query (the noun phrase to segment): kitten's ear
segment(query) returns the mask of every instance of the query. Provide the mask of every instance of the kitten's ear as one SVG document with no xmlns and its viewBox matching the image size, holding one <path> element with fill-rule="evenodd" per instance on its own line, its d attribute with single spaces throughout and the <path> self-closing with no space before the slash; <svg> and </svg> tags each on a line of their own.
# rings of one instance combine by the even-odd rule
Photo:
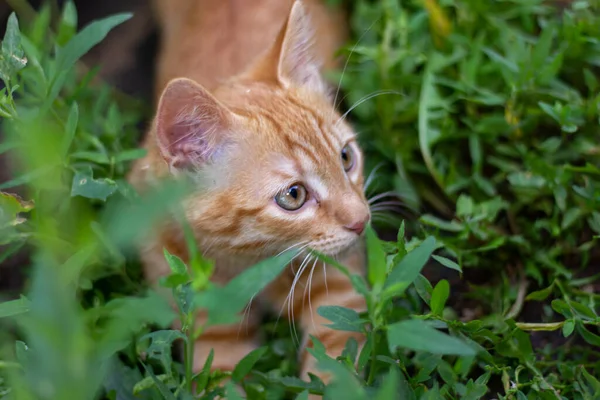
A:
<svg viewBox="0 0 600 400">
<path fill-rule="evenodd" d="M 315 90 L 325 90 L 325 84 L 320 74 L 321 62 L 315 57 L 316 53 L 313 48 L 314 40 L 314 30 L 305 6 L 300 0 L 295 0 L 287 20 L 280 32 L 273 46 L 259 65 L 257 69 L 258 74 L 264 79 L 276 79 L 283 87 L 296 86 L 307 86 Z"/>
<path fill-rule="evenodd" d="M 204 88 L 190 79 L 179 78 L 169 82 L 160 98 L 155 123 L 155 131 L 159 149 L 162 156 L 172 169 L 184 169 L 197 168 L 209 162 L 226 143 L 228 133 L 234 120 L 234 114 L 223 105 Z"/>
</svg>

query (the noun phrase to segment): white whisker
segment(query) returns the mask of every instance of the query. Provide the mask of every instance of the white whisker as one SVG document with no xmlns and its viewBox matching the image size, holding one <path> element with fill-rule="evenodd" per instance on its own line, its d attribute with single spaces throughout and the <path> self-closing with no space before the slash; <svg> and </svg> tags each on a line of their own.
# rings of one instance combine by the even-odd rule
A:
<svg viewBox="0 0 600 400">
<path fill-rule="evenodd" d="M 290 324 L 290 329 L 293 337 L 299 345 L 300 343 L 295 325 L 294 310 L 293 303 L 295 291 L 296 286 L 306 267 L 310 261 L 311 256 L 310 252 L 304 259 L 301 264 L 298 271 L 295 275 L 294 279 L 287 297 L 284 303 L 284 306 L 287 302 L 288 310 L 288 320 Z"/>
<path fill-rule="evenodd" d="M 392 191 L 388 191 L 388 192 L 381 193 L 372 197 L 368 199 L 368 203 L 371 204 L 376 201 L 387 197 L 398 197 L 396 193 Z"/>
<path fill-rule="evenodd" d="M 336 125 L 343 121 L 351 111 L 352 111 L 357 107 L 369 100 L 380 95 L 391 94 L 395 94 L 399 95 L 403 94 L 399 92 L 394 90 L 380 90 L 367 95 L 360 99 L 343 114 L 338 120 L 335 125 Z"/>
<path fill-rule="evenodd" d="M 383 166 L 385 162 L 380 162 L 372 169 L 367 178 L 364 185 L 364 189 L 365 193 L 369 190 L 369 187 L 373 182 L 376 175 L 377 170 Z"/>
<path fill-rule="evenodd" d="M 325 262 L 324 261 L 322 262 L 323 268 L 324 279 L 326 290 L 326 294 L 328 298 L 329 295 L 328 291 L 327 276 L 327 270 Z"/>
<path fill-rule="evenodd" d="M 317 264 L 318 259 L 316 257 L 315 260 L 311 269 L 308 279 L 308 285 L 306 285 L 303 295 L 303 310 L 304 308 L 304 301 L 306 297 L 307 290 L 308 288 L 308 295 L 309 309 L 311 317 L 312 324 L 314 329 L 316 330 L 316 326 L 314 322 L 314 318 L 311 301 L 312 279 L 315 268 Z"/>
<path fill-rule="evenodd" d="M 356 42 L 350 52 L 347 58 L 338 83 L 333 103 L 334 107 L 337 108 L 337 103 L 336 105 L 337 100 L 340 90 L 343 79 L 350 60 L 356 48 L 364 37 L 372 28 L 375 24 L 381 18 L 377 18 L 377 19 L 373 21 L 371 25 L 365 30 Z"/>
<path fill-rule="evenodd" d="M 290 250 L 295 247 L 303 245 L 308 245 L 306 244 L 310 242 L 308 241 L 301 241 L 303 242 L 299 242 L 288 247 L 277 254 L 276 257 L 279 256 L 289 250 Z"/>
</svg>

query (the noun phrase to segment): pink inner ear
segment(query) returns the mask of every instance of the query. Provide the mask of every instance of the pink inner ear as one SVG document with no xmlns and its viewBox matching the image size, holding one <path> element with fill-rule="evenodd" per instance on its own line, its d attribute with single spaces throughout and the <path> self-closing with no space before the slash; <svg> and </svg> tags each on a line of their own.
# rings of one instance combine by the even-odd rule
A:
<svg viewBox="0 0 600 400">
<path fill-rule="evenodd" d="M 192 81 L 183 78 L 171 82 L 166 88 L 159 105 L 156 122 L 156 136 L 162 156 L 173 167 L 182 169 L 189 168 L 196 168 L 208 163 L 223 143 L 222 135 L 227 131 L 229 111 L 222 105 L 206 90 Z"/>
<path fill-rule="evenodd" d="M 210 157 L 209 143 L 206 139 L 208 134 L 199 121 L 183 121 L 176 122 L 168 129 L 169 145 L 165 150 L 173 156 L 172 165 L 177 168 L 187 168 L 204 164 Z"/>
</svg>

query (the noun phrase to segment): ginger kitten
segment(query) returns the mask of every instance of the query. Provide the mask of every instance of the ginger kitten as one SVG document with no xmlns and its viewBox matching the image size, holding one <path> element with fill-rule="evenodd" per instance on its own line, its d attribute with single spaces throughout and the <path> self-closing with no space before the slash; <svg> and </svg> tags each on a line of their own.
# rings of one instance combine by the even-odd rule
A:
<svg viewBox="0 0 600 400">
<path fill-rule="evenodd" d="M 362 273 L 365 262 L 362 233 L 370 218 L 370 212 L 363 191 L 363 161 L 355 133 L 334 108 L 327 85 L 321 76 L 320 58 L 327 57 L 324 63 L 333 66 L 333 53 L 344 37 L 342 21 L 317 1 L 288 3 L 282 0 L 204 1 L 183 0 L 171 1 L 162 0 L 157 3 L 164 35 L 158 86 L 171 79 L 161 93 L 154 122 L 145 142 L 149 154 L 134 165 L 129 180 L 140 189 L 154 178 L 187 171 L 198 176 L 203 188 L 185 200 L 184 208 L 201 250 L 216 262 L 214 281 L 223 283 L 262 258 L 275 255 L 293 246 L 314 249 L 335 257 L 355 273 Z M 362 346 L 362 335 L 332 330 L 323 326 L 327 321 L 316 313 L 321 305 L 338 305 L 362 311 L 366 308 L 363 297 L 354 292 L 349 281 L 334 268 L 324 266 L 306 253 L 301 255 L 261 295 L 242 324 L 208 328 L 195 347 L 194 369 L 200 369 L 212 347 L 214 351 L 213 369 L 232 370 L 241 358 L 258 345 L 259 304 L 268 305 L 276 314 L 282 310 L 297 319 L 303 329 L 306 347 L 308 335 L 317 336 L 332 357 L 340 355 L 349 336 L 355 337 Z M 154 240 L 146 244 L 141 255 L 147 277 L 153 282 L 170 271 L 163 257 L 163 247 L 186 260 L 185 244 L 180 229 L 170 225 L 156 233 Z M 327 376 L 316 370 L 312 356 L 303 350 L 300 354 L 302 378 L 310 371 L 327 381 Z M 318 35 L 315 41 L 311 21 L 315 21 Z M 238 35 L 241 28 L 249 30 Z"/>
</svg>

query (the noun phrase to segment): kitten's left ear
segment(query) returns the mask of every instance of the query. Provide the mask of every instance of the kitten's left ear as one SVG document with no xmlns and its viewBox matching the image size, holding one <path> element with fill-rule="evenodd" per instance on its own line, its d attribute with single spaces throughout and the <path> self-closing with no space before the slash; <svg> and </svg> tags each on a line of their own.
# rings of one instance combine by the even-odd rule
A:
<svg viewBox="0 0 600 400">
<path fill-rule="evenodd" d="M 185 78 L 177 78 L 168 83 L 160 99 L 155 120 L 155 131 L 158 147 L 162 156 L 173 172 L 179 170 L 200 168 L 209 163 L 230 143 L 230 132 L 238 117 L 214 97 L 204 88 L 192 80 Z"/>
<path fill-rule="evenodd" d="M 313 48 L 314 32 L 306 8 L 300 0 L 295 0 L 287 20 L 280 32 L 273 46 L 258 65 L 254 72 L 255 77 L 267 80 L 275 78 L 277 82 L 285 87 L 296 86 L 306 86 L 314 90 L 325 91 L 326 86 L 320 74 L 321 63 L 315 56 L 315 52 Z"/>
</svg>

